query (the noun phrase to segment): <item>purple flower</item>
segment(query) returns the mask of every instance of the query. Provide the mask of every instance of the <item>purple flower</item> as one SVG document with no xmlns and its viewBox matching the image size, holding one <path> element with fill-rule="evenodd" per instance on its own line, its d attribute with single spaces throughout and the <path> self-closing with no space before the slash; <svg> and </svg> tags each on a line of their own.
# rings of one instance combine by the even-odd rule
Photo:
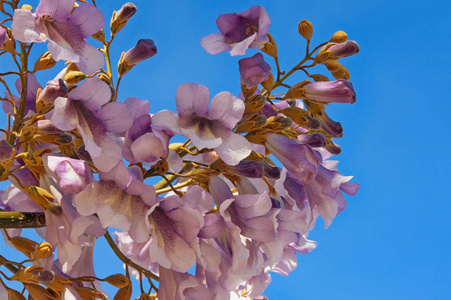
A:
<svg viewBox="0 0 451 300">
<path fill-rule="evenodd" d="M 142 182 L 143 176 L 140 168 L 136 166 L 126 168 L 123 162 L 121 162 L 108 173 L 100 173 L 100 181 L 95 181 L 90 184 L 82 191 L 76 195 L 74 200 L 76 207 L 80 214 L 87 216 L 97 213 L 102 226 L 105 228 L 109 226 L 122 230 L 127 231 L 134 240 L 138 242 L 143 242 L 148 240 L 148 231 L 145 222 L 145 217 L 147 212 L 155 202 L 155 189 L 151 186 L 147 185 Z"/>
<path fill-rule="evenodd" d="M 208 108 L 210 93 L 207 87 L 198 84 L 190 83 L 184 83 L 177 88 L 176 97 L 177 109 L 178 115 L 166 110 L 159 112 L 153 116 L 152 121 L 155 126 L 168 129 L 173 132 L 190 138 L 195 146 L 200 149 L 205 148 L 213 148 L 226 164 L 232 165 L 236 165 L 243 159 L 249 155 L 251 151 L 250 143 L 243 137 L 233 132 L 232 129 L 242 117 L 245 107 L 242 101 L 228 92 L 222 92 L 218 94 L 213 98 L 209 109 Z"/>
<path fill-rule="evenodd" d="M 52 104 L 56 98 L 60 97 L 64 97 L 67 94 L 68 90 L 62 79 L 55 79 L 47 82 L 46 86 L 41 92 L 39 95 L 39 100 L 43 101 L 44 105 Z"/>
<path fill-rule="evenodd" d="M 258 53 L 251 57 L 239 60 L 239 71 L 241 76 L 240 78 L 241 84 L 246 85 L 247 88 L 255 87 L 262 82 L 268 80 L 271 69 L 271 66 L 265 62 L 262 53 Z"/>
<path fill-rule="evenodd" d="M 309 83 L 303 87 L 305 91 L 304 96 L 314 100 L 326 102 L 349 103 L 354 103 L 356 100 L 356 94 L 352 85 L 349 81 L 342 79 L 334 81 L 325 81 Z"/>
<path fill-rule="evenodd" d="M 202 47 L 210 54 L 216 54 L 224 51 L 231 50 L 230 53 L 233 56 L 245 54 L 247 49 L 250 48 L 261 49 L 264 45 L 269 40 L 266 34 L 269 28 L 271 21 L 265 9 L 259 6 L 253 6 L 249 9 L 239 13 L 230 13 L 220 15 L 216 21 L 218 27 L 221 33 L 214 33 L 207 36 L 202 39 L 201 42 Z"/>
<path fill-rule="evenodd" d="M 77 128 L 83 139 L 86 149 L 89 153 L 95 165 L 100 171 L 105 172 L 109 171 L 121 161 L 122 157 L 121 148 L 112 140 L 108 137 L 107 132 L 116 133 L 122 133 L 129 129 L 133 121 L 132 114 L 124 103 L 115 102 L 111 103 L 107 103 L 111 95 L 111 91 L 107 84 L 95 77 L 88 79 L 82 84 L 69 92 L 68 98 L 59 97 L 55 100 L 53 114 L 50 121 L 61 130 L 69 131 Z"/>
<path fill-rule="evenodd" d="M 297 140 L 293 140 L 285 136 L 278 134 L 268 134 L 265 144 L 268 150 L 290 171 L 293 175 L 306 182 L 310 181 L 315 177 L 318 170 L 318 165 L 321 161 L 321 156 L 313 150 L 310 146 L 303 144 Z"/>
<path fill-rule="evenodd" d="M 29 9 L 16 9 L 14 13 L 12 28 L 13 36 L 18 40 L 25 43 L 41 42 L 49 41 L 48 48 L 54 60 L 67 60 L 76 64 L 82 72 L 91 74 L 103 67 L 104 61 L 102 53 L 92 46 L 87 43 L 85 39 L 98 32 L 105 24 L 104 17 L 100 10 L 90 4 L 82 3 L 71 13 L 72 9 L 74 8 L 75 0 L 41 0 L 34 14 Z"/>
</svg>

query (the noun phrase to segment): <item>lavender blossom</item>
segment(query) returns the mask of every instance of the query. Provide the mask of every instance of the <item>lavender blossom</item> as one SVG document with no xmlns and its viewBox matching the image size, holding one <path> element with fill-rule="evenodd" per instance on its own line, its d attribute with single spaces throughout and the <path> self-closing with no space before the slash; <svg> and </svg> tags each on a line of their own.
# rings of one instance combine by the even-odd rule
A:
<svg viewBox="0 0 451 300">
<path fill-rule="evenodd" d="M 115 102 L 106 104 L 110 98 L 111 92 L 107 84 L 97 78 L 93 77 L 88 79 L 82 84 L 69 92 L 68 98 L 59 97 L 55 100 L 53 114 L 50 120 L 58 129 L 68 131 L 77 128 L 83 139 L 86 149 L 89 153 L 96 167 L 103 172 L 107 172 L 117 165 L 122 158 L 121 148 L 112 140 L 108 137 L 107 132 L 116 133 L 122 133 L 129 129 L 133 121 L 131 113 L 124 103 Z"/>
<path fill-rule="evenodd" d="M 8 40 L 8 36 L 6 32 L 6 29 L 2 27 L 0 27 L 0 49 L 1 49 L 3 44 Z"/>
<path fill-rule="evenodd" d="M 334 59 L 336 59 L 344 57 L 351 56 L 358 53 L 359 52 L 359 48 L 358 44 L 354 41 L 345 41 L 347 42 L 332 45 L 326 50 L 331 53 L 329 58 Z"/>
<path fill-rule="evenodd" d="M 241 76 L 240 78 L 241 84 L 246 85 L 246 88 L 254 87 L 266 80 L 268 80 L 271 69 L 271 66 L 265 62 L 262 54 L 257 52 L 254 56 L 247 58 L 242 59 L 238 61 L 239 65 L 239 71 Z"/>
<path fill-rule="evenodd" d="M 269 28 L 271 21 L 265 9 L 259 6 L 253 6 L 249 9 L 239 13 L 233 13 L 223 14 L 218 17 L 216 21 L 218 27 L 221 33 L 214 33 L 207 36 L 202 39 L 201 42 L 202 47 L 210 54 L 216 54 L 224 51 L 231 50 L 230 53 L 233 56 L 245 54 L 247 49 L 250 48 L 261 49 L 264 45 L 269 40 L 266 34 Z"/>
<path fill-rule="evenodd" d="M 103 67 L 104 61 L 102 53 L 92 46 L 87 43 L 85 39 L 98 32 L 105 24 L 104 17 L 100 10 L 92 5 L 85 3 L 80 3 L 78 7 L 71 13 L 72 9 L 74 8 L 75 0 L 63 0 L 59 1 L 51 0 L 41 0 L 34 14 L 29 9 L 16 9 L 14 13 L 12 27 L 12 32 L 15 39 L 25 43 L 41 42 L 49 41 L 48 48 L 54 60 L 67 60 L 76 64 L 82 72 L 91 74 Z"/>
<path fill-rule="evenodd" d="M 194 145 L 200 149 L 205 148 L 213 148 L 226 164 L 232 165 L 236 165 L 243 159 L 249 155 L 251 151 L 250 143 L 243 137 L 233 132 L 232 129 L 242 117 L 245 107 L 242 101 L 228 92 L 222 92 L 213 97 L 209 110 L 208 105 L 210 97 L 210 93 L 207 87 L 192 83 L 183 83 L 177 90 L 176 96 L 177 110 L 178 114 L 165 110 L 159 112 L 153 116 L 152 120 L 154 125 L 159 127 L 168 129 L 175 133 L 185 136 L 191 139 Z"/>
</svg>

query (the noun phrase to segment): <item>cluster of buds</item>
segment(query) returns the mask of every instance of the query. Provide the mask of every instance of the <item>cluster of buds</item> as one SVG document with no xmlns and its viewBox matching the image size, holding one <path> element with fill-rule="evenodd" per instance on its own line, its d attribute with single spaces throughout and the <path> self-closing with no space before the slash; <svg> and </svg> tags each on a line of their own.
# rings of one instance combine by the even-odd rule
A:
<svg viewBox="0 0 451 300">
<path fill-rule="evenodd" d="M 225 91 L 211 97 L 208 87 L 194 83 L 182 83 L 175 92 L 176 112 L 164 110 L 151 113 L 149 101 L 131 97 L 118 101 L 119 82 L 135 66 L 158 53 L 153 39 L 143 39 L 119 57 L 117 73 L 113 74 L 109 49 L 115 36 L 121 32 L 137 11 L 136 6 L 129 2 L 113 14 L 110 23 L 110 39 L 105 38 L 103 13 L 87 1 L 64 0 L 58 5 L 42 0 L 35 10 L 27 4 L 17 9 L 17 1 L 1 1 L 0 11 L 8 17 L 0 27 L 0 59 L 6 52 L 12 54 L 20 71 L 0 74 L 0 81 L 6 89 L 2 107 L 10 120 L 0 138 L 0 180 L 12 183 L 0 194 L 0 222 L 6 242 L 27 257 L 22 262 L 13 262 L 0 255 L 0 267 L 12 273 L 9 277 L 0 271 L 0 295 L 8 295 L 9 299 L 25 299 L 26 294 L 34 299 L 106 299 L 101 281 L 118 289 L 113 299 L 131 299 L 133 292 L 133 277 L 141 281 L 141 293 L 138 299 L 267 299 L 263 294 L 273 272 L 287 276 L 297 266 L 296 253 L 310 253 L 317 245 L 307 237 L 321 216 L 327 228 L 346 205 L 344 194 L 356 195 L 359 185 L 350 181 L 352 177 L 340 174 L 331 158 L 342 150 L 333 140 L 343 136 L 343 127 L 326 114 L 326 107 L 332 103 L 355 103 L 356 96 L 348 70 L 337 60 L 358 53 L 358 45 L 340 30 L 310 52 L 314 26 L 306 19 L 298 24 L 299 34 L 307 40 L 306 55 L 290 70 L 282 72 L 276 40 L 269 32 L 271 21 L 264 7 L 253 6 L 246 11 L 221 15 L 217 20 L 220 33 L 213 33 L 201 39 L 201 45 L 208 53 L 215 54 L 230 50 L 231 56 L 244 55 L 253 48 L 257 53 L 238 61 L 242 96 Z M 114 274 L 102 279 L 96 277 L 93 256 L 96 240 L 103 236 L 125 266 L 125 274 Z M 32 44 L 48 42 L 49 46 L 35 63 L 32 71 L 28 71 L 28 58 Z M 38 76 L 42 70 L 54 71 L 59 60 L 67 61 L 64 69 L 55 71 L 55 77 L 42 86 Z M 44 241 L 37 242 L 21 235 L 20 228 L 39 228 Z M 318 64 L 324 64 L 335 79 L 331 81 L 328 76 L 309 72 Z M 19 75 L 16 85 L 18 96 L 13 94 L 3 76 Z M 10 287 L 7 281 L 17 281 L 23 284 L 22 293 Z M 91 36 L 101 43 L 102 52 L 85 40 Z M 145 276 L 150 281 L 150 290 L 143 291 L 142 280 Z M 162 177 L 161 181 L 150 186 L 148 178 Z M 175 142 L 175 136 L 186 137 L 185 143 Z M 10 5 L 13 15 L 5 10 L 4 4 Z M 288 84 L 288 77 L 297 79 L 294 84 Z M 308 78 L 295 78 L 300 72 Z M 112 238 L 108 229 L 117 230 Z M 196 270 L 194 274 L 187 271 L 194 266 Z"/>
</svg>

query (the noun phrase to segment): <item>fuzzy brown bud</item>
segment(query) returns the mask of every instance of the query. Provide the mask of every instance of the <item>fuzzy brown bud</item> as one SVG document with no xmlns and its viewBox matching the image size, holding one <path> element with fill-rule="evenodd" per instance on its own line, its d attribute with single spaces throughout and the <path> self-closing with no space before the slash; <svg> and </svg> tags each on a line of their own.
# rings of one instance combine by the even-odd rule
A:
<svg viewBox="0 0 451 300">
<path fill-rule="evenodd" d="M 272 73 L 269 73 L 269 75 L 268 80 L 262 82 L 261 84 L 268 92 L 270 94 L 273 88 L 274 81 L 274 77 Z"/>
<path fill-rule="evenodd" d="M 349 81 L 350 79 L 350 73 L 345 66 L 344 66 L 340 64 L 340 66 L 338 70 L 332 73 L 333 77 L 336 79 L 344 79 Z"/>
<path fill-rule="evenodd" d="M 127 286 L 130 282 L 130 281 L 125 275 L 121 274 L 114 274 L 105 278 L 104 281 L 105 281 L 114 286 L 118 288 L 123 288 Z"/>
<path fill-rule="evenodd" d="M 36 71 L 49 69 L 56 65 L 57 62 L 53 59 L 49 51 L 43 53 L 37 60 L 34 66 L 33 71 L 34 72 Z"/>
<path fill-rule="evenodd" d="M 277 46 L 275 41 L 271 34 L 267 33 L 269 40 L 264 46 L 261 50 L 265 53 L 275 58 L 279 56 L 278 55 Z"/>
<path fill-rule="evenodd" d="M 314 75 L 310 75 L 310 79 L 311 77 L 315 82 L 326 81 L 330 81 L 330 79 L 326 76 L 319 74 L 312 74 Z"/>
<path fill-rule="evenodd" d="M 306 85 L 312 82 L 308 81 L 304 80 L 304 81 L 297 83 L 294 85 L 288 90 L 283 98 L 284 99 L 301 99 L 305 92 L 306 91 L 302 88 Z"/>
<path fill-rule="evenodd" d="M 87 75 L 82 72 L 78 71 L 69 71 L 64 77 L 64 81 L 69 84 L 75 84 L 85 79 Z"/>
<path fill-rule="evenodd" d="M 331 38 L 331 41 L 337 43 L 342 43 L 346 41 L 347 39 L 347 34 L 343 31 L 338 31 L 334 33 Z"/>
<path fill-rule="evenodd" d="M 312 23 L 308 20 L 304 19 L 299 22 L 298 27 L 299 34 L 307 40 L 310 40 L 312 36 L 313 32 L 313 27 Z"/>
</svg>

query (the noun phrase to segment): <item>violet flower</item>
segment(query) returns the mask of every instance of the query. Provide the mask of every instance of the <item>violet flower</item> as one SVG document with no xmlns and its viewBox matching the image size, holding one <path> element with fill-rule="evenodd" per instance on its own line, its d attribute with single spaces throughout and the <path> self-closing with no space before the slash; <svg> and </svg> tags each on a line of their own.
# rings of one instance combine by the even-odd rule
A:
<svg viewBox="0 0 451 300">
<path fill-rule="evenodd" d="M 69 93 L 68 98 L 59 97 L 55 100 L 53 114 L 50 121 L 61 130 L 69 131 L 77 128 L 83 139 L 86 149 L 89 153 L 95 165 L 100 171 L 105 172 L 109 171 L 121 161 L 122 157 L 121 148 L 112 140 L 108 137 L 107 132 L 116 133 L 122 133 L 129 129 L 133 121 L 131 113 L 124 103 L 117 102 L 107 103 L 110 99 L 111 93 L 110 89 L 107 84 L 95 77 L 88 79 Z"/>
<path fill-rule="evenodd" d="M 223 14 L 218 17 L 216 21 L 218 27 L 221 33 L 214 33 L 207 36 L 202 39 L 201 42 L 202 47 L 210 54 L 216 54 L 224 51 L 231 50 L 230 53 L 233 56 L 245 54 L 247 49 L 250 48 L 261 49 L 269 39 L 266 34 L 269 28 L 271 21 L 265 9 L 259 6 L 253 6 L 249 9 L 239 13 L 233 13 Z"/>
<path fill-rule="evenodd" d="M 53 104 L 54 100 L 59 97 L 63 97 L 67 94 L 68 90 L 67 86 L 65 85 L 63 80 L 61 79 L 55 79 L 47 82 L 46 86 L 41 92 L 39 95 L 39 100 L 40 100 L 46 105 Z"/>
<path fill-rule="evenodd" d="M 236 165 L 251 153 L 251 145 L 245 138 L 231 131 L 237 123 L 242 117 L 245 107 L 242 101 L 228 92 L 221 92 L 214 97 L 211 102 L 210 108 L 208 108 L 210 93 L 207 87 L 193 83 L 183 83 L 177 90 L 176 94 L 177 114 L 166 110 L 159 112 L 153 116 L 152 121 L 155 126 L 168 129 L 175 133 L 182 135 L 191 139 L 193 143 L 198 149 L 207 148 L 213 148 L 226 164 L 232 165 Z"/>
<path fill-rule="evenodd" d="M 304 96 L 314 100 L 326 102 L 349 103 L 354 103 L 356 100 L 356 94 L 352 85 L 349 81 L 342 79 L 334 81 L 325 81 L 309 83 L 302 88 L 305 90 Z"/>
<path fill-rule="evenodd" d="M 137 42 L 136 46 L 127 51 L 123 57 L 122 60 L 127 63 L 128 66 L 133 66 L 137 64 L 142 61 L 152 57 L 153 56 L 157 53 L 157 49 L 155 45 L 153 40 L 149 39 L 142 39 Z"/>
<path fill-rule="evenodd" d="M 92 5 L 85 3 L 79 3 L 79 6 L 71 12 L 74 7 L 75 0 L 41 0 L 34 14 L 29 9 L 16 9 L 13 16 L 12 31 L 14 37 L 21 42 L 28 43 L 41 42 L 49 41 L 48 48 L 54 60 L 67 60 L 75 63 L 82 72 L 91 74 L 103 67 L 104 63 L 103 54 L 93 46 L 88 44 L 85 39 L 98 32 L 105 24 L 104 17 L 100 10 Z"/>
<path fill-rule="evenodd" d="M 265 62 L 262 54 L 257 52 L 254 56 L 247 58 L 242 59 L 238 61 L 239 65 L 239 71 L 241 76 L 240 78 L 241 84 L 245 85 L 248 89 L 256 86 L 262 82 L 268 80 L 271 69 L 271 66 Z"/>
<path fill-rule="evenodd" d="M 303 144 L 297 140 L 293 140 L 285 136 L 278 134 L 268 134 L 265 144 L 267 148 L 290 172 L 295 176 L 307 182 L 312 180 L 315 177 L 318 170 L 318 165 L 321 161 L 321 157 L 320 154 L 315 152 L 310 146 Z"/>
</svg>

